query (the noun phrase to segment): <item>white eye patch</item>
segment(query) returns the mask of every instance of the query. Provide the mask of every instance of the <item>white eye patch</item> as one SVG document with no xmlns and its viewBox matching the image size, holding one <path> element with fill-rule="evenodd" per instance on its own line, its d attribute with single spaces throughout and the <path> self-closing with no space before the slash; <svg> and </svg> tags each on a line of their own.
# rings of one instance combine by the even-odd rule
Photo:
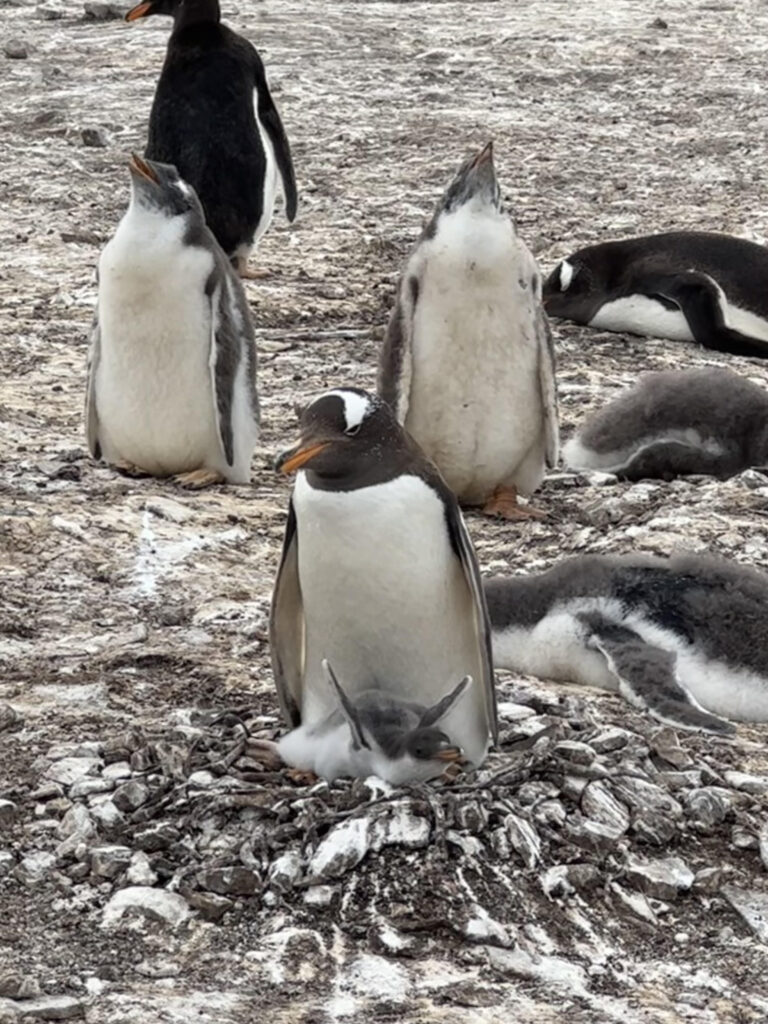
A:
<svg viewBox="0 0 768 1024">
<path fill-rule="evenodd" d="M 575 269 L 572 264 L 567 261 L 569 260 L 563 260 L 560 265 L 560 290 L 564 292 L 568 289 L 572 281 L 574 275 Z"/>
<path fill-rule="evenodd" d="M 327 392 L 326 394 L 340 397 L 344 403 L 346 430 L 351 431 L 359 427 L 365 417 L 371 409 L 371 403 L 368 395 L 362 395 L 342 389 Z"/>
</svg>

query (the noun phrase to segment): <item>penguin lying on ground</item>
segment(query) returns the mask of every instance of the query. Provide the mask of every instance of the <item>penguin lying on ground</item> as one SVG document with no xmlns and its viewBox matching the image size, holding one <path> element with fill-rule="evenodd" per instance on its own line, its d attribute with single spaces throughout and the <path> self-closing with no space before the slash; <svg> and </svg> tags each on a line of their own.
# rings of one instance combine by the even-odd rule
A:
<svg viewBox="0 0 768 1024">
<path fill-rule="evenodd" d="M 203 213 L 195 193 L 171 167 L 134 157 L 130 165 L 132 184 L 130 206 L 100 257 L 98 302 L 90 346 L 86 403 L 86 432 L 90 453 L 128 472 L 173 477 L 185 486 L 200 487 L 219 481 L 246 483 L 250 480 L 250 462 L 260 426 L 256 388 L 256 349 L 249 309 L 241 283 L 204 222 Z"/>
<path fill-rule="evenodd" d="M 517 493 L 528 496 L 539 486 L 547 466 L 555 465 L 558 455 L 558 428 L 553 344 L 541 300 L 541 280 L 534 260 L 502 206 L 490 142 L 478 155 L 464 163 L 444 195 L 411 256 L 402 277 L 380 359 L 378 388 L 401 422 L 436 465 L 463 505 L 483 505 L 485 512 L 515 519 L 538 514 L 517 504 Z"/>
<path fill-rule="evenodd" d="M 464 677 L 455 689 L 431 707 L 393 695 L 384 688 L 359 691 L 353 701 L 346 695 L 327 660 L 322 660 L 322 668 L 339 706 L 323 720 L 311 725 L 302 724 L 287 734 L 275 745 L 263 744 L 268 755 L 270 746 L 282 762 L 302 771 L 309 771 L 328 780 L 343 776 L 364 777 L 375 775 L 394 785 L 429 780 L 442 775 L 450 765 L 463 762 L 463 751 L 438 726 L 460 700 L 472 682 L 471 677 Z"/>
<path fill-rule="evenodd" d="M 249 252 L 270 225 L 278 186 L 283 191 L 289 223 L 295 219 L 297 204 L 296 183 L 289 144 L 277 109 L 271 96 L 261 58 L 250 42 L 220 23 L 219 0 L 145 0 L 130 10 L 125 19 L 130 21 L 156 14 L 172 15 L 174 23 L 150 116 L 148 141 L 145 154 L 148 159 L 175 165 L 182 177 L 197 191 L 210 229 L 243 278 L 262 276 L 246 269 Z"/>
<path fill-rule="evenodd" d="M 677 728 L 725 733 L 734 729 L 725 719 L 768 722 L 768 576 L 727 560 L 704 555 L 678 554 L 667 559 L 650 556 L 579 556 L 565 560 L 541 575 L 490 579 L 484 583 L 493 634 L 495 666 L 550 679 L 580 683 L 619 692 L 627 701 Z"/>
<path fill-rule="evenodd" d="M 397 422 L 385 402 L 356 388 L 329 390 L 311 403 L 301 414 L 301 441 L 279 457 L 277 467 L 285 473 L 299 471 L 290 506 L 282 556 L 272 600 L 270 638 L 274 675 L 283 717 L 299 738 L 324 728 L 329 716 L 338 711 L 339 699 L 323 673 L 322 663 L 327 658 L 342 681 L 351 706 L 370 699 L 370 690 L 380 691 L 384 702 L 441 709 L 441 728 L 472 764 L 480 765 L 497 733 L 495 697 L 487 617 L 476 559 L 455 498 L 433 466 Z M 443 702 L 451 681 L 471 675 L 475 685 L 454 692 L 447 706 Z"/>
<path fill-rule="evenodd" d="M 768 357 L 768 248 L 725 234 L 683 231 L 612 241 L 585 247 L 558 264 L 544 285 L 544 301 L 548 314 L 600 329 L 682 341 L 695 341 L 705 347 L 739 355 Z"/>
<path fill-rule="evenodd" d="M 726 369 L 706 368 L 689 370 L 656 372 L 643 375 L 636 386 L 629 388 L 587 420 L 563 447 L 565 464 L 576 470 L 602 470 L 632 480 L 650 477 L 670 478 L 688 474 L 708 474 L 725 479 L 751 466 L 765 466 L 768 462 L 768 394 L 754 383 Z"/>
</svg>

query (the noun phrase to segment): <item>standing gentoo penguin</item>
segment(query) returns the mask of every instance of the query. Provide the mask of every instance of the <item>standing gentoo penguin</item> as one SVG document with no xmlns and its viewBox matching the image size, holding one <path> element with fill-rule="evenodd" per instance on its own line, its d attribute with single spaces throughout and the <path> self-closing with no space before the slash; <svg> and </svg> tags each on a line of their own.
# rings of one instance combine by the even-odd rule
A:
<svg viewBox="0 0 768 1024">
<path fill-rule="evenodd" d="M 260 743 L 265 752 L 301 771 L 309 771 L 330 781 L 341 776 L 367 777 L 373 774 L 394 785 L 428 780 L 443 775 L 448 767 L 463 761 L 463 752 L 438 725 L 447 716 L 473 681 L 468 675 L 446 696 L 431 707 L 393 695 L 384 688 L 361 691 L 352 701 L 346 694 L 327 660 L 322 660 L 323 671 L 338 700 L 338 708 L 321 721 L 311 725 L 301 724 L 283 737 L 277 744 Z"/>
<path fill-rule="evenodd" d="M 205 223 L 201 206 L 194 192 L 171 167 L 133 156 L 131 164 L 132 193 L 129 208 L 100 257 L 98 301 L 90 349 L 86 406 L 86 431 L 91 454 L 128 471 L 175 477 L 184 486 L 199 487 L 223 480 L 241 484 L 250 480 L 250 463 L 260 424 L 256 388 L 256 349 L 249 309 L 241 283 Z"/>
<path fill-rule="evenodd" d="M 146 0 L 130 10 L 125 19 L 131 21 L 158 13 L 173 16 L 174 24 L 150 116 L 146 158 L 175 165 L 183 179 L 195 188 L 202 204 L 208 226 L 243 278 L 261 276 L 246 269 L 249 252 L 270 225 L 278 186 L 283 190 L 288 221 L 295 219 L 297 204 L 296 184 L 290 149 L 277 108 L 270 94 L 262 60 L 250 42 L 220 23 L 219 0 Z"/>
<path fill-rule="evenodd" d="M 546 465 L 554 466 L 558 453 L 557 408 L 553 346 L 541 299 L 541 281 L 534 259 L 502 207 L 490 142 L 478 155 L 464 163 L 435 210 L 406 266 L 380 358 L 379 391 L 464 505 L 483 505 L 487 513 L 522 519 L 536 512 L 517 505 L 517 494 L 530 495 L 541 483 Z"/>
<path fill-rule="evenodd" d="M 576 470 L 601 470 L 631 480 L 653 477 L 670 479 L 679 475 L 708 474 L 725 479 L 751 466 L 768 466 L 768 393 L 750 381 L 722 367 L 646 373 L 633 388 L 629 388 L 587 420 L 563 447 L 564 463 Z"/>
<path fill-rule="evenodd" d="M 574 682 L 619 692 L 627 701 L 676 727 L 724 733 L 733 729 L 718 716 L 742 721 L 768 721 L 768 576 L 728 560 L 705 555 L 677 554 L 667 559 L 647 555 L 574 557 L 537 576 L 497 578 L 484 582 L 493 635 L 495 665 L 544 678 Z"/>
<path fill-rule="evenodd" d="M 322 661 L 328 659 L 353 705 L 368 691 L 434 709 L 465 675 L 475 680 L 442 721 L 442 730 L 475 766 L 482 761 L 497 730 L 489 629 L 476 559 L 456 501 L 438 473 L 380 399 L 356 388 L 327 391 L 301 413 L 301 441 L 278 458 L 277 467 L 285 473 L 299 472 L 290 506 L 281 562 L 272 601 L 270 635 L 273 669 L 282 711 L 289 727 L 313 729 L 338 710 L 338 699 L 323 673 Z"/>
<path fill-rule="evenodd" d="M 602 330 L 696 342 L 705 347 L 739 355 L 768 357 L 768 248 L 727 234 L 681 231 L 601 243 L 581 249 L 558 264 L 544 285 L 544 301 L 548 313 Z"/>
</svg>

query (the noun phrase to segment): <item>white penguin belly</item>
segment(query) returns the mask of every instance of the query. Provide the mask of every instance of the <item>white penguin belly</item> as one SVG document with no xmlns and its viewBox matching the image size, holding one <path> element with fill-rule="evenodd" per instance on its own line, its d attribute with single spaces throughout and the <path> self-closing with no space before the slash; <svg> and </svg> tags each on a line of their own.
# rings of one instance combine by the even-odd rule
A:
<svg viewBox="0 0 768 1024">
<path fill-rule="evenodd" d="M 723 455 L 724 451 L 723 445 L 713 439 L 704 439 L 699 431 L 692 428 L 672 428 L 656 434 L 640 436 L 632 444 L 605 451 L 598 451 L 588 446 L 578 435 L 572 438 L 563 446 L 563 462 L 570 468 L 576 470 L 601 470 L 605 472 L 619 472 L 630 461 L 661 442 L 667 442 L 684 444 L 713 456 Z"/>
<path fill-rule="evenodd" d="M 655 299 L 641 295 L 633 295 L 605 302 L 588 324 L 592 328 L 613 332 L 629 333 L 652 338 L 664 338 L 681 341 L 693 341 L 694 339 L 684 314 L 679 310 L 669 309 Z"/>
<path fill-rule="evenodd" d="M 378 687 L 428 705 L 442 698 L 466 674 L 476 675 L 478 647 L 467 586 L 459 560 L 451 550 L 442 500 L 417 476 L 402 476 L 378 485 L 347 492 L 314 490 L 301 472 L 293 495 L 298 534 L 298 570 L 306 623 L 304 692 L 302 702 L 302 721 L 311 726 L 336 707 L 335 699 L 321 670 L 321 659 L 327 658 L 348 694 Z M 487 726 L 468 710 L 477 706 L 467 693 L 443 727 L 473 761 L 482 759 L 487 745 Z"/>
<path fill-rule="evenodd" d="M 141 250 L 141 263 L 137 265 L 136 248 L 148 241 L 120 231 L 103 253 L 100 265 L 99 311 L 101 354 L 94 385 L 101 446 L 107 461 L 128 461 L 153 474 L 166 475 L 206 467 L 222 470 L 226 468 L 219 438 L 210 367 L 211 312 L 203 287 L 214 262 L 210 251 L 177 244 Z"/>
<path fill-rule="evenodd" d="M 414 318 L 411 391 L 405 426 L 439 468 L 451 488 L 467 504 L 482 504 L 499 484 L 517 485 L 524 494 L 536 488 L 544 472 L 543 413 L 538 375 L 538 353 L 535 328 L 535 297 L 530 286 L 531 269 L 523 264 L 518 271 L 511 235 L 501 270 L 467 260 L 459 261 L 431 256 L 424 272 Z M 541 445 L 540 473 L 527 471 L 517 480 L 516 471 L 532 448 Z"/>
</svg>

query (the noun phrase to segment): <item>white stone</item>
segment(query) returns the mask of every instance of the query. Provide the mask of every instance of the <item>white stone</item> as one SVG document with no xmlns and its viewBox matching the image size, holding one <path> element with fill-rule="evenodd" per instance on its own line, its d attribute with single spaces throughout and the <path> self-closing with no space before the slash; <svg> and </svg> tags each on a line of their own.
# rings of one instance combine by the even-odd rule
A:
<svg viewBox="0 0 768 1024">
<path fill-rule="evenodd" d="M 127 911 L 133 910 L 141 913 L 152 920 L 162 922 L 176 928 L 191 917 L 192 912 L 186 901 L 178 894 L 162 889 L 145 886 L 133 886 L 117 891 L 105 906 L 102 921 L 102 927 L 108 928 L 116 925 Z"/>
</svg>

